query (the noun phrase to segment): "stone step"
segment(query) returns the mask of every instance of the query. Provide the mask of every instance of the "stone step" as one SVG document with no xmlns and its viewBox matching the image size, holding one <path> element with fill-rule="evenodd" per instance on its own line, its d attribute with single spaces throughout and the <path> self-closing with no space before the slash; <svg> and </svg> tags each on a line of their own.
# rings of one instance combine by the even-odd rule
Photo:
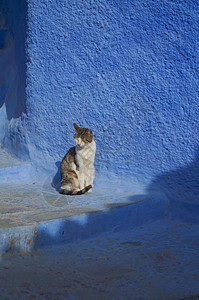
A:
<svg viewBox="0 0 199 300">
<path fill-rule="evenodd" d="M 28 181 L 30 178 L 30 176 L 32 168 L 31 163 L 21 161 L 15 158 L 0 147 L 0 183 L 19 182 Z"/>
<path fill-rule="evenodd" d="M 12 192 L 9 188 L 10 196 L 5 197 L 5 192 L 0 205 L 0 250 L 2 254 L 10 250 L 16 250 L 21 252 L 25 252 L 51 245 L 88 238 L 111 230 L 120 231 L 135 227 L 154 220 L 166 217 L 169 211 L 169 206 L 166 198 L 152 197 L 146 197 L 146 195 L 133 196 L 125 195 L 110 198 L 100 195 L 97 189 L 92 194 L 77 196 L 66 196 L 60 195 L 56 192 L 46 191 L 40 184 L 34 183 L 31 190 L 30 185 L 18 186 L 12 187 Z M 24 192 L 24 198 L 21 196 Z"/>
</svg>

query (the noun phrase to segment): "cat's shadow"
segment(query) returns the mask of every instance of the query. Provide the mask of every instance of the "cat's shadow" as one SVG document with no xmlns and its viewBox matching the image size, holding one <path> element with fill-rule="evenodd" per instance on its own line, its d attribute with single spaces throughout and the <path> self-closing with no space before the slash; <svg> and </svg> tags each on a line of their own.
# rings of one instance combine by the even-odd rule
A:
<svg viewBox="0 0 199 300">
<path fill-rule="evenodd" d="M 51 181 L 51 186 L 58 192 L 60 191 L 61 183 L 61 173 L 60 171 L 61 161 L 57 161 L 55 164 L 57 168 L 57 171 L 54 177 L 53 178 L 52 183 Z"/>
</svg>

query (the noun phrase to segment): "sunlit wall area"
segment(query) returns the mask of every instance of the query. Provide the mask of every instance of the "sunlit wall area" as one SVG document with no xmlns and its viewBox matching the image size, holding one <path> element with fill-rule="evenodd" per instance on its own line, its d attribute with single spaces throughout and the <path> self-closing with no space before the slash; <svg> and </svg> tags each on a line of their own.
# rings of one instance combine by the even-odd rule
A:
<svg viewBox="0 0 199 300">
<path fill-rule="evenodd" d="M 30 114 L 30 124 L 29 135 L 31 158 L 46 166 L 61 159 L 69 147 L 73 145 L 73 122 L 85 127 L 93 129 L 97 145 L 96 165 L 98 170 L 107 169 L 118 172 L 127 172 L 143 180 L 151 178 L 156 175 L 190 164 L 194 159 L 198 146 L 198 116 L 199 112 L 198 99 L 198 38 L 198 8 L 197 1 L 122 1 L 95 1 L 89 0 L 53 1 L 43 0 L 36 4 L 30 0 L 28 8 L 28 34 L 27 45 L 28 53 L 27 70 L 27 108 Z"/>
<path fill-rule="evenodd" d="M 5 10 L 12 16 L 10 20 L 4 12 L 1 24 L 1 53 L 0 60 L 3 65 L 3 55 L 9 60 L 1 77 L 0 97 L 1 113 L 6 116 L 4 124 L 1 117 L 1 128 L 5 128 L 6 138 L 1 134 L 4 144 L 18 154 L 27 152 L 33 164 L 39 170 L 56 172 L 59 163 L 69 148 L 74 144 L 73 139 L 74 131 L 72 126 L 74 122 L 83 127 L 90 127 L 93 131 L 97 145 L 96 164 L 97 172 L 109 171 L 132 177 L 138 181 L 152 184 L 153 180 L 157 183 L 157 177 L 181 169 L 189 169 L 189 177 L 197 178 L 198 120 L 199 111 L 198 98 L 199 93 L 198 76 L 198 49 L 199 37 L 198 6 L 197 1 L 109 0 L 66 0 L 60 1 L 50 0 L 32 1 L 0 1 L 1 5 L 9 2 Z M 4 100 L 8 94 L 4 82 L 9 82 L 11 96 Z M 7 123 L 12 121 L 13 126 L 8 129 Z M 2 31 L 6 23 L 7 32 Z M 24 81 L 24 71 L 27 76 Z"/>
</svg>

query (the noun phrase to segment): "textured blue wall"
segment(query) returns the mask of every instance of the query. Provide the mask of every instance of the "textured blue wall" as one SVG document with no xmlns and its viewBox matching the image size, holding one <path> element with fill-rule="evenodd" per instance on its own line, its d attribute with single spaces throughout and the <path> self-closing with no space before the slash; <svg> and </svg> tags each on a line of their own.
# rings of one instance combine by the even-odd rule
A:
<svg viewBox="0 0 199 300">
<path fill-rule="evenodd" d="M 4 145 L 11 152 L 20 157 L 27 158 L 27 148 L 25 144 L 25 133 L 26 133 L 23 121 L 26 111 L 26 57 L 25 52 L 26 30 L 27 4 L 25 0 L 0 0 L 0 80 L 0 145 Z"/>
<path fill-rule="evenodd" d="M 194 158 L 198 145 L 198 133 L 199 129 L 198 118 L 199 112 L 198 97 L 199 93 L 198 76 L 198 47 L 199 39 L 198 6 L 197 1 L 107 1 L 77 0 L 51 1 L 43 0 L 36 4 L 30 0 L 29 4 L 28 27 L 29 25 L 28 46 L 27 107 L 29 115 L 29 139 L 31 158 L 49 166 L 49 162 L 59 161 L 73 142 L 73 122 L 93 129 L 97 145 L 96 164 L 98 168 L 106 167 L 111 170 L 125 170 L 142 179 L 189 164 Z"/>
<path fill-rule="evenodd" d="M 162 182 L 158 175 L 166 176 L 163 181 L 168 181 L 171 171 L 177 172 L 175 179 L 183 177 L 178 173 L 189 168 L 189 176 L 193 178 L 191 186 L 197 186 L 198 179 L 197 158 L 199 123 L 198 124 L 199 110 L 198 100 L 199 92 L 198 72 L 199 54 L 199 24 L 198 1 L 191 0 L 175 1 L 169 0 L 157 1 L 149 0 L 119 1 L 69 0 L 58 1 L 52 0 L 42 0 L 37 2 L 29 0 L 28 5 L 27 65 L 27 98 L 26 103 L 27 115 L 21 127 L 26 129 L 25 137 L 30 157 L 37 167 L 56 170 L 55 163 L 60 161 L 69 147 L 73 145 L 73 122 L 85 127 L 93 129 L 97 145 L 96 165 L 98 172 L 106 169 L 131 176 L 142 182 L 148 182 L 153 179 L 149 191 Z"/>
</svg>

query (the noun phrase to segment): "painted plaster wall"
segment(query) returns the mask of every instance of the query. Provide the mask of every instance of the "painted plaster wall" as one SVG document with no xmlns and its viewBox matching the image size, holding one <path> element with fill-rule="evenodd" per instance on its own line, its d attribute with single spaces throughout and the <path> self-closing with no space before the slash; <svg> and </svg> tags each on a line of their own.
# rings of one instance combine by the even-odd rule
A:
<svg viewBox="0 0 199 300">
<path fill-rule="evenodd" d="M 28 0 L 26 53 L 27 57 L 26 116 L 20 128 L 24 130 L 25 143 L 31 160 L 36 167 L 57 171 L 55 163 L 60 161 L 69 147 L 73 145 L 73 122 L 85 127 L 93 129 L 97 146 L 96 165 L 98 173 L 107 170 L 121 174 L 130 174 L 135 181 L 148 182 L 152 179 L 149 189 L 149 194 L 158 184 L 162 185 L 162 177 L 169 185 L 170 172 L 177 172 L 171 176 L 173 183 L 178 181 L 181 187 L 188 175 L 191 187 L 195 186 L 195 193 L 198 194 L 198 133 L 199 129 L 198 120 L 199 111 L 198 98 L 199 87 L 198 82 L 198 54 L 199 33 L 198 1 L 158 1 L 148 0 L 122 1 L 66 0 L 61 1 L 49 0 Z"/>
<path fill-rule="evenodd" d="M 25 139 L 25 131 L 24 121 L 26 110 L 26 93 L 25 89 L 26 85 L 26 65 L 25 50 L 26 28 L 27 5 L 25 0 L 20 0 L 16 1 L 12 0 L 0 0 L 0 77 L 0 145 L 5 147 L 14 154 L 19 157 L 27 158 L 27 149 Z"/>
<path fill-rule="evenodd" d="M 198 29 L 198 1 L 95 1 L 90 0 L 52 1 L 43 0 L 36 4 L 35 1 L 29 0 L 28 19 L 27 109 L 29 114 L 29 145 L 31 158 L 49 165 L 48 161 L 52 162 L 59 161 L 73 142 L 73 122 L 93 129 L 97 145 L 96 165 L 98 169 L 106 167 L 111 170 L 124 170 L 143 179 L 184 166 L 192 162 L 198 147 L 198 116 L 199 112 L 198 97 L 199 88 L 198 81 L 198 44 L 199 40 Z"/>
</svg>

